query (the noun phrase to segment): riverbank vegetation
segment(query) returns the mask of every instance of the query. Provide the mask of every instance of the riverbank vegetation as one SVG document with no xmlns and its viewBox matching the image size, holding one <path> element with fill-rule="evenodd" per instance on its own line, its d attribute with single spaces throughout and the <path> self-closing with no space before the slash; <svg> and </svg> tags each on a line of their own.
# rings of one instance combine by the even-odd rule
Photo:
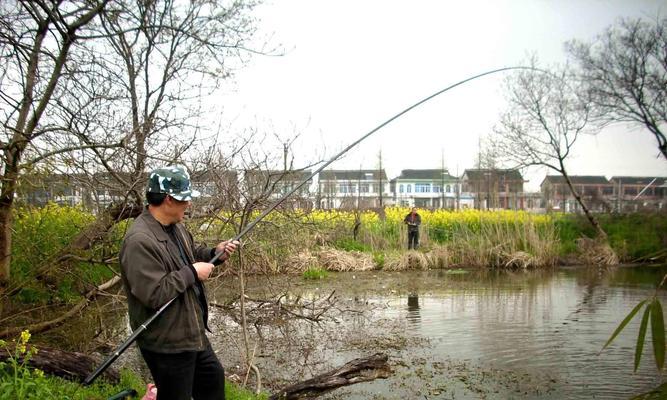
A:
<svg viewBox="0 0 667 400">
<path fill-rule="evenodd" d="M 408 209 L 388 208 L 381 211 L 324 211 L 279 213 L 272 215 L 245 238 L 244 257 L 249 272 L 303 274 L 309 270 L 343 271 L 448 268 L 541 268 L 565 263 L 574 264 L 586 262 L 580 239 L 594 236 L 595 232 L 583 217 L 558 213 L 538 215 L 522 211 L 436 210 L 421 210 L 422 221 L 419 251 L 406 251 L 407 230 L 402 221 Z M 67 303 L 89 288 L 113 277 L 116 272 L 117 253 L 128 222 L 119 223 L 105 239 L 86 251 L 67 252 L 67 246 L 95 217 L 79 208 L 51 205 L 41 208 L 22 208 L 15 211 L 14 224 L 12 270 L 16 272 L 4 296 L 10 293 L 27 303 L 60 302 Z M 610 245 L 623 263 L 659 261 L 667 257 L 667 218 L 661 214 L 636 214 L 598 214 L 601 225 L 608 233 Z M 232 216 L 225 213 L 206 218 L 190 218 L 187 223 L 199 239 L 210 243 L 234 236 L 237 225 Z"/>
<path fill-rule="evenodd" d="M 421 245 L 418 250 L 406 250 L 407 230 L 402 220 L 408 209 L 388 208 L 381 211 L 315 211 L 308 213 L 287 210 L 271 215 L 245 238 L 241 252 L 245 270 L 249 273 L 287 274 L 298 275 L 305 279 L 323 279 L 329 271 L 389 271 L 442 268 L 455 271 L 467 268 L 542 268 L 564 263 L 579 263 L 582 259 L 580 239 L 591 234 L 590 225 L 579 216 L 560 214 L 537 215 L 519 211 L 466 211 L 422 210 Z M 70 243 L 95 217 L 80 208 L 50 205 L 45 208 L 17 208 L 14 217 L 12 279 L 2 294 L 2 311 L 0 337 L 11 338 L 27 326 L 37 332 L 47 329 L 54 315 L 71 310 L 88 301 L 86 296 L 102 283 L 112 281 L 117 273 L 117 252 L 130 220 L 117 224 L 105 238 L 86 250 L 71 250 Z M 664 260 L 667 243 L 667 218 L 658 214 L 606 215 L 599 215 L 600 222 L 609 235 L 611 245 L 624 262 Z M 232 215 L 221 213 L 212 216 L 187 219 L 187 223 L 199 240 L 211 243 L 234 236 L 240 222 Z M 82 398 L 102 398 L 132 385 L 130 381 L 122 381 L 120 386 L 104 386 L 75 390 L 79 384 L 28 374 L 30 385 L 44 385 L 52 392 L 75 398 L 66 393 L 85 393 Z M 215 272 L 223 276 L 237 273 L 239 258 L 235 257 Z M 63 323 L 59 316 L 52 325 Z"/>
</svg>

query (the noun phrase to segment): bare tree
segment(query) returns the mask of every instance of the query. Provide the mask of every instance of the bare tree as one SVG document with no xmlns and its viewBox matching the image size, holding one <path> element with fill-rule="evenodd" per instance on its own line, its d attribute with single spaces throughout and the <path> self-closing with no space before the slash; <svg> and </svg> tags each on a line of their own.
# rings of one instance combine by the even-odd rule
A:
<svg viewBox="0 0 667 400">
<path fill-rule="evenodd" d="M 70 98 L 72 85 L 81 71 L 68 63 L 72 54 L 78 51 L 77 46 L 82 43 L 92 21 L 104 8 L 108 1 L 87 1 L 57 2 L 36 0 L 32 1 L 9 1 L 0 3 L 0 110 L 3 128 L 0 134 L 0 227 L 0 285 L 6 284 L 10 277 L 12 213 L 17 186 L 22 170 L 57 154 L 85 148 L 113 146 L 105 140 L 100 143 L 91 137 L 86 143 L 59 139 L 71 135 L 78 126 L 69 116 L 81 113 L 88 116 L 88 107 L 97 103 L 99 98 L 82 94 L 76 103 L 61 108 L 60 98 Z"/>
<path fill-rule="evenodd" d="M 500 124 L 495 129 L 494 145 L 497 154 L 501 154 L 515 168 L 534 166 L 544 166 L 562 175 L 567 183 L 570 190 L 589 221 L 595 229 L 599 238 L 606 239 L 606 234 L 571 182 L 565 164 L 580 134 L 586 131 L 590 113 L 588 105 L 580 98 L 573 87 L 576 83 L 566 69 L 553 73 L 535 70 L 522 71 L 506 79 L 506 86 L 509 109 L 501 118 Z"/>
<path fill-rule="evenodd" d="M 116 114 L 125 117 L 114 126 L 109 126 L 107 133 L 110 137 L 121 130 L 126 147 L 124 151 L 94 150 L 99 170 L 112 177 L 116 192 L 124 194 L 116 205 L 99 214 L 96 223 L 80 234 L 76 241 L 78 248 L 88 248 L 91 242 L 104 235 L 118 220 L 136 215 L 141 210 L 146 169 L 159 164 L 178 162 L 185 158 L 187 151 L 196 147 L 199 152 L 218 143 L 213 139 L 204 137 L 207 115 L 214 113 L 214 107 L 209 107 L 211 96 L 234 69 L 234 60 L 240 60 L 242 51 L 248 51 L 244 45 L 254 33 L 254 22 L 249 15 L 254 6 L 253 1 L 238 1 L 229 3 L 221 1 L 194 2 L 125 0 L 118 2 L 116 8 L 108 9 L 100 14 L 97 36 L 102 39 L 98 44 L 93 55 L 101 75 L 114 82 L 107 106 Z M 73 159 L 67 163 L 78 165 L 81 171 L 90 170 Z"/>
<path fill-rule="evenodd" d="M 89 176 L 91 187 L 103 184 L 113 189 L 121 201 L 98 215 L 97 221 L 74 240 L 71 249 L 87 249 L 96 240 L 102 237 L 116 221 L 135 215 L 141 208 L 145 170 L 154 164 L 184 160 L 187 150 L 197 146 L 197 150 L 217 144 L 212 139 L 203 145 L 207 115 L 215 115 L 210 97 L 235 68 L 234 60 L 243 61 L 242 52 L 251 52 L 245 44 L 254 33 L 254 20 L 249 16 L 255 4 L 253 0 L 230 2 L 215 1 L 197 2 L 123 0 L 1 3 L 0 37 L 2 48 L 0 75 L 2 80 L 1 99 L 4 127 L 0 143 L 2 152 L 0 210 L 0 281 L 8 281 L 11 249 L 11 210 L 21 170 L 29 167 Z"/>
<path fill-rule="evenodd" d="M 655 137 L 660 151 L 667 159 L 667 139 L 665 133 L 665 125 L 667 121 L 667 18 L 657 19 L 651 23 L 640 19 L 622 19 L 615 25 L 609 27 L 592 42 L 569 41 L 566 45 L 566 49 L 578 65 L 580 77 L 593 108 L 594 116 L 605 124 L 627 122 L 646 127 Z"/>
</svg>

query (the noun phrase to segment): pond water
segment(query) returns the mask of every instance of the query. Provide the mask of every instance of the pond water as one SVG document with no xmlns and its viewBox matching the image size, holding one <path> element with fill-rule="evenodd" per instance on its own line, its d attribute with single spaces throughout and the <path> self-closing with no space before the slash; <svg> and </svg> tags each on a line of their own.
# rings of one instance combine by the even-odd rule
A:
<svg viewBox="0 0 667 400">
<path fill-rule="evenodd" d="M 249 336 L 249 348 L 261 373 L 263 388 L 271 392 L 281 386 L 303 380 L 337 367 L 352 359 L 380 352 L 388 354 L 392 373 L 389 378 L 343 387 L 322 397 L 328 399 L 622 399 L 656 388 L 665 380 L 656 369 L 650 340 L 646 344 L 638 373 L 633 373 L 633 358 L 640 316 L 635 318 L 606 350 L 599 352 L 614 330 L 636 304 L 655 293 L 655 288 L 667 271 L 667 266 L 657 267 L 642 266 L 601 269 L 592 267 L 564 268 L 545 271 L 433 271 L 333 273 L 323 280 L 309 281 L 299 277 L 251 277 L 247 283 Z M 244 347 L 237 305 L 226 308 L 211 307 L 211 340 L 231 379 L 245 378 L 239 357 Z M 238 278 L 218 278 L 210 288 L 211 300 L 218 304 L 228 304 L 238 296 Z M 118 318 L 110 343 L 121 343 L 128 335 L 126 318 Z M 136 350 L 130 350 L 116 363 L 140 366 Z M 319 315 L 319 322 L 292 317 L 296 314 Z M 295 302 L 308 307 L 285 311 L 286 306 Z M 667 292 L 661 289 L 657 295 L 667 305 Z M 252 300 L 271 298 L 280 302 L 257 302 Z M 125 315 L 116 305 L 116 315 Z"/>
<path fill-rule="evenodd" d="M 339 273 L 315 282 L 294 278 L 254 278 L 248 284 L 250 297 L 288 292 L 291 299 L 299 297 L 313 301 L 325 299 L 334 291 L 335 304 L 320 324 L 303 321 L 260 321 L 251 331 L 251 339 L 264 383 L 277 386 L 310 377 L 357 357 L 383 352 L 388 354 L 393 373 L 389 378 L 342 388 L 329 394 L 324 398 L 431 399 L 467 398 L 505 399 L 509 398 L 572 399 L 623 399 L 654 388 L 664 380 L 655 368 L 650 342 L 646 346 L 638 373 L 633 373 L 633 358 L 639 319 L 634 320 L 607 350 L 599 351 L 620 322 L 637 303 L 654 293 L 658 282 L 667 271 L 667 267 L 615 267 L 610 269 L 576 268 L 524 272 L 454 271 Z M 241 338 L 236 325 L 229 317 L 217 314 L 215 343 L 229 373 L 233 374 Z M 217 289 L 217 301 L 223 301 L 233 289 L 224 286 Z M 666 291 L 658 293 L 664 305 Z"/>
</svg>

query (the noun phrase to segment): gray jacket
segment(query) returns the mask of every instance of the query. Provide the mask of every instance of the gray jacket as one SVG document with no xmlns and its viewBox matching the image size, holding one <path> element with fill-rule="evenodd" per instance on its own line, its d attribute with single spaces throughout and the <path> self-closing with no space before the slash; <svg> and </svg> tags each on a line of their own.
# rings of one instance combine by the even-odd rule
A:
<svg viewBox="0 0 667 400">
<path fill-rule="evenodd" d="M 196 261 L 210 261 L 214 250 L 203 246 L 195 247 L 192 236 L 182 224 L 175 224 L 175 232 L 183 246 L 190 263 L 184 265 L 178 248 L 162 225 L 145 209 L 141 215 L 137 217 L 126 234 L 120 252 L 121 274 L 127 298 L 130 323 L 133 331 L 147 320 L 156 310 L 174 297 L 179 296 L 138 338 L 137 343 L 141 348 L 156 352 L 169 353 L 204 350 L 208 342 L 205 335 L 205 321 L 193 285 L 201 286 L 203 299 L 203 307 L 207 307 L 203 285 L 199 285 L 195 269 L 190 265 Z"/>
</svg>

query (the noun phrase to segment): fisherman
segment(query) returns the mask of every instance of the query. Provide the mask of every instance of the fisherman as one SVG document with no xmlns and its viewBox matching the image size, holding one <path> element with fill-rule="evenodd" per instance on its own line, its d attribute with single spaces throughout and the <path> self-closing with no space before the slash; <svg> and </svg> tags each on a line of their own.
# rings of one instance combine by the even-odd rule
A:
<svg viewBox="0 0 667 400">
<path fill-rule="evenodd" d="M 414 249 L 416 250 L 419 244 L 419 226 L 421 223 L 421 217 L 417 212 L 417 208 L 413 207 L 410 213 L 406 215 L 404 219 L 404 223 L 408 225 L 408 249 Z"/>
<path fill-rule="evenodd" d="M 237 248 L 238 241 L 222 241 L 213 249 L 202 245 L 195 247 L 193 237 L 182 224 L 186 211 L 191 205 L 191 200 L 200 194 L 191 188 L 190 178 L 184 166 L 173 165 L 155 169 L 150 173 L 146 191 L 147 205 L 142 214 L 137 217 L 125 236 L 120 252 L 121 275 L 127 296 L 130 325 L 134 331 L 163 305 L 173 298 L 178 297 L 137 339 L 137 344 L 157 386 L 159 400 L 224 400 L 224 370 L 206 336 L 208 313 L 208 306 L 204 283 L 209 277 L 215 265 L 207 262 L 220 253 L 223 261 Z"/>
</svg>

